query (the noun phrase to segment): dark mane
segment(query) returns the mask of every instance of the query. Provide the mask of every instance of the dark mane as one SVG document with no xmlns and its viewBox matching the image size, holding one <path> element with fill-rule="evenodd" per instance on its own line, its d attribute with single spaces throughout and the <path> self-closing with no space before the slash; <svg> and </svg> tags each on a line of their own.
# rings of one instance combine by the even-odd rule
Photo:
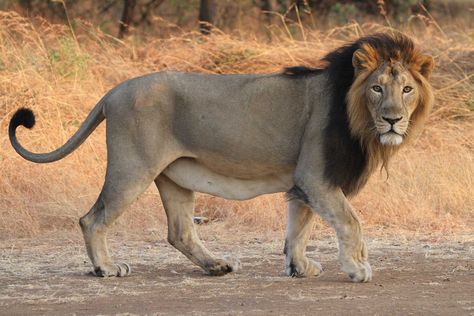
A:
<svg viewBox="0 0 474 316">
<path fill-rule="evenodd" d="M 367 40 L 363 38 L 355 42 L 337 49 L 326 55 L 323 60 L 329 63 L 326 70 L 332 95 L 331 106 L 329 111 L 328 124 L 324 131 L 324 156 L 325 166 L 324 175 L 331 185 L 337 187 L 341 187 L 345 194 L 349 195 L 358 190 L 360 185 L 359 180 L 363 174 L 368 162 L 367 153 L 361 145 L 361 143 L 350 134 L 346 100 L 346 95 L 354 80 L 354 68 L 352 64 L 352 57 L 354 52 L 360 47 L 362 42 Z"/>
<path fill-rule="evenodd" d="M 352 64 L 352 58 L 355 51 L 365 45 L 371 45 L 379 55 L 381 60 L 397 59 L 409 64 L 415 48 L 412 40 L 401 34 L 390 35 L 379 33 L 371 36 L 361 38 L 354 42 L 336 49 L 325 56 L 322 60 L 328 63 L 325 71 L 328 75 L 329 85 L 332 92 L 332 97 L 328 124 L 324 131 L 325 135 L 324 142 L 325 177 L 333 187 L 341 187 L 346 195 L 356 194 L 365 184 L 372 170 L 369 170 L 369 153 L 360 140 L 351 135 L 347 110 L 346 96 L 354 80 L 354 68 Z"/>
<path fill-rule="evenodd" d="M 318 68 L 314 68 L 302 66 L 297 66 L 293 67 L 287 67 L 283 69 L 282 75 L 292 78 L 299 78 L 303 77 L 316 75 L 321 73 L 325 70 L 324 69 Z"/>
<path fill-rule="evenodd" d="M 328 75 L 330 91 L 332 91 L 328 125 L 325 127 L 324 150 L 325 169 L 324 176 L 332 186 L 341 188 L 346 195 L 356 194 L 366 182 L 372 170 L 368 170 L 369 160 L 369 154 L 359 139 L 351 135 L 347 110 L 346 96 L 354 80 L 354 68 L 352 64 L 352 58 L 355 51 L 366 44 L 374 48 L 380 56 L 381 60 L 397 59 L 409 63 L 415 49 L 412 41 L 407 37 L 400 34 L 391 35 L 380 33 L 361 38 L 354 42 L 341 47 L 327 54 L 321 61 L 326 65 L 323 69 L 303 67 L 295 67 L 285 68 L 282 75 L 292 78 L 300 78 L 324 73 Z"/>
<path fill-rule="evenodd" d="M 328 123 L 324 130 L 324 157 L 325 165 L 324 175 L 326 179 L 332 186 L 341 188 L 347 196 L 357 193 L 365 184 L 371 172 L 369 152 L 360 139 L 352 136 L 350 131 L 346 97 L 354 81 L 355 72 L 352 63 L 353 53 L 364 45 L 370 45 L 377 53 L 380 60 L 398 60 L 409 66 L 415 54 L 415 47 L 413 41 L 400 33 L 392 34 L 377 33 L 373 35 L 361 38 L 356 41 L 343 46 L 327 54 L 322 60 L 323 68 L 313 68 L 302 66 L 284 68 L 282 75 L 284 76 L 297 79 L 326 73 L 328 77 L 328 85 L 331 92 L 331 104 L 328 117 Z"/>
</svg>

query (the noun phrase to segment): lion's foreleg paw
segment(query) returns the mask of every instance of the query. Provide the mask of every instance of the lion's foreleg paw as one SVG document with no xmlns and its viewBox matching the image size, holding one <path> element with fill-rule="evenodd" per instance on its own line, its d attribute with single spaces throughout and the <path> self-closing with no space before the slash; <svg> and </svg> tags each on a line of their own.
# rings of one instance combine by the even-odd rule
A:
<svg viewBox="0 0 474 316">
<path fill-rule="evenodd" d="M 348 274 L 349 278 L 354 282 L 366 282 L 371 281 L 372 277 L 372 270 L 370 265 L 368 261 L 362 261 L 358 262 L 354 260 L 351 261 L 353 262 L 347 262 L 343 263 L 343 265 L 342 269 L 344 272 Z"/>
<path fill-rule="evenodd" d="M 287 259 L 285 266 L 285 272 L 287 276 L 294 277 L 304 277 L 319 276 L 324 270 L 320 263 L 307 258 L 301 259 L 303 260 Z"/>
<path fill-rule="evenodd" d="M 342 270 L 347 273 L 350 279 L 354 282 L 369 282 L 372 278 L 372 270 L 370 265 L 367 259 L 368 258 L 366 245 L 363 241 L 359 250 L 352 254 L 346 254 L 341 252 L 340 256 L 340 260 L 342 265 Z"/>
</svg>

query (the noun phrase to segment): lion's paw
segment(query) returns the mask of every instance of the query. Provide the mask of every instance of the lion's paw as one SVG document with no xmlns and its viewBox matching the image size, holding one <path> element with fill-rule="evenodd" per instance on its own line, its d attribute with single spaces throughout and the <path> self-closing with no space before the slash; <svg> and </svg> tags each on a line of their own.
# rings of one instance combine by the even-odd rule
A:
<svg viewBox="0 0 474 316">
<path fill-rule="evenodd" d="M 370 265 L 368 261 L 365 260 L 360 262 L 353 260 L 349 260 L 351 261 L 345 262 L 343 263 L 342 270 L 346 273 L 347 273 L 350 279 L 354 282 L 367 282 L 371 280 L 372 278 L 372 270 Z"/>
<path fill-rule="evenodd" d="M 96 276 L 103 277 L 123 277 L 131 274 L 131 268 L 128 264 L 124 263 L 118 263 L 120 264 L 102 265 L 94 269 L 94 273 Z"/>
<path fill-rule="evenodd" d="M 320 263 L 307 258 L 303 258 L 306 260 L 295 261 L 297 260 L 291 260 L 287 265 L 286 263 L 285 272 L 289 277 L 304 277 L 317 276 L 321 274 L 324 270 Z"/>
<path fill-rule="evenodd" d="M 209 275 L 216 276 L 221 276 L 231 272 L 235 272 L 241 268 L 241 264 L 239 259 L 232 256 L 224 256 L 224 258 L 222 259 L 218 259 L 213 262 L 213 264 L 207 266 L 205 270 Z"/>
</svg>

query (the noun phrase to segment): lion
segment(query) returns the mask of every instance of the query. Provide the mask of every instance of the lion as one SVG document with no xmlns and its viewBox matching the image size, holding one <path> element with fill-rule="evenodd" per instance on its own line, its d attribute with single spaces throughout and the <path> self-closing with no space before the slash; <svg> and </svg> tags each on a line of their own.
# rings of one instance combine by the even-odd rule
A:
<svg viewBox="0 0 474 316">
<path fill-rule="evenodd" d="M 95 276 L 127 276 L 131 271 L 129 264 L 112 262 L 106 243 L 106 231 L 126 208 L 154 181 L 158 189 L 168 218 L 168 242 L 210 275 L 221 275 L 238 270 L 240 261 L 232 257 L 215 257 L 200 241 L 193 225 L 194 191 L 234 200 L 243 200 L 270 193 L 287 192 L 289 209 L 284 251 L 286 274 L 294 277 L 317 276 L 323 271 L 320 264 L 306 257 L 305 251 L 315 213 L 323 217 L 337 232 L 341 268 L 353 282 L 367 282 L 373 277 L 360 222 L 348 200 L 365 185 L 371 173 L 380 166 L 386 166 L 392 155 L 419 133 L 433 104 L 433 92 L 428 80 L 434 66 L 433 58 L 422 53 L 406 35 L 377 33 L 357 40 L 327 54 L 318 68 L 294 67 L 279 73 L 214 75 L 165 71 L 151 74 L 125 81 L 107 93 L 92 110 L 78 130 L 63 146 L 49 153 L 31 153 L 17 141 L 16 130 L 19 125 L 32 129 L 35 123 L 33 111 L 23 108 L 14 113 L 9 125 L 9 137 L 14 149 L 27 160 L 38 163 L 47 163 L 62 159 L 79 147 L 101 122 L 106 118 L 107 166 L 104 186 L 91 210 L 79 220 Z"/>
</svg>

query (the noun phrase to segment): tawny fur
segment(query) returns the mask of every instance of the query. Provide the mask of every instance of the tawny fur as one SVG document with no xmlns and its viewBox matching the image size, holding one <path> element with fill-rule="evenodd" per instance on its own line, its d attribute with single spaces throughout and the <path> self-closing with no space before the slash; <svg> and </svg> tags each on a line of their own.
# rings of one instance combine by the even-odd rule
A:
<svg viewBox="0 0 474 316">
<path fill-rule="evenodd" d="M 108 162 L 104 186 L 94 206 L 80 221 L 88 254 L 97 276 L 126 276 L 132 271 L 126 263 L 115 264 L 109 255 L 106 238 L 107 230 L 126 208 L 154 181 L 159 191 L 168 220 L 168 240 L 178 250 L 209 274 L 220 275 L 239 269 L 239 260 L 215 256 L 203 246 L 193 226 L 194 191 L 237 200 L 248 199 L 258 195 L 277 192 L 290 192 L 288 224 L 285 248 L 285 272 L 291 276 L 308 276 L 321 274 L 322 266 L 306 257 L 305 251 L 314 214 L 318 214 L 333 226 L 337 233 L 342 270 L 355 282 L 368 282 L 372 273 L 359 219 L 345 196 L 358 193 L 378 164 L 386 165 L 399 146 L 418 133 L 432 105 L 433 94 L 427 80 L 433 67 L 433 58 L 421 54 L 410 39 L 402 35 L 379 34 L 364 38 L 327 54 L 321 69 L 293 68 L 278 74 L 240 75 L 212 75 L 171 72 L 154 73 L 126 81 L 108 92 L 92 110 L 77 132 L 61 147 L 50 153 L 32 153 L 21 145 L 16 136 L 16 128 L 21 125 L 31 128 L 35 124 L 32 112 L 22 109 L 10 121 L 9 136 L 14 149 L 25 159 L 40 163 L 57 161 L 71 153 L 106 119 Z M 384 85 L 385 95 L 373 91 L 373 84 Z M 416 86 L 412 92 L 402 93 L 408 85 Z M 390 123 L 390 130 L 383 131 L 394 118 L 399 123 Z"/>
</svg>

